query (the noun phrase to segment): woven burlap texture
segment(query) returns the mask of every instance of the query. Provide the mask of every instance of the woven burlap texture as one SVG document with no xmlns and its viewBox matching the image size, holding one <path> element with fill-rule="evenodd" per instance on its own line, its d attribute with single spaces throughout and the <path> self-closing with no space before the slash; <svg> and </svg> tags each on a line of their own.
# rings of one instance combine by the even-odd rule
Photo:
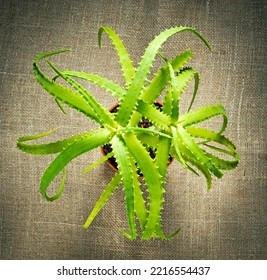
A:
<svg viewBox="0 0 267 280">
<path fill-rule="evenodd" d="M 172 0 L 125 0 L 33 1 L 2 0 L 0 4 L 0 114 L 1 119 L 0 138 L 1 143 L 0 172 L 0 259 L 267 259 L 267 204 L 266 93 L 266 6 L 263 1 L 229 0 L 222 1 Z M 193 109 L 210 104 L 223 104 L 230 119 L 226 134 L 236 145 L 242 159 L 237 169 L 227 172 L 221 180 L 214 180 L 212 191 L 207 191 L 204 178 L 195 176 L 176 163 L 172 164 L 168 172 L 163 217 L 164 230 L 169 233 L 180 227 L 182 232 L 170 241 L 155 240 L 143 241 L 139 240 L 129 241 L 119 232 L 119 228 L 128 228 L 123 193 L 120 188 L 102 210 L 89 229 L 85 230 L 82 226 L 94 204 L 114 174 L 105 164 L 82 176 L 79 171 L 102 157 L 98 149 L 75 160 L 69 165 L 65 190 L 58 201 L 50 203 L 41 198 L 38 187 L 42 174 L 53 158 L 52 156 L 34 156 L 23 153 L 16 148 L 16 142 L 19 136 L 34 134 L 60 127 L 56 134 L 47 137 L 47 141 L 59 139 L 98 127 L 82 114 L 67 108 L 67 115 L 62 114 L 53 99 L 36 82 L 32 73 L 32 58 L 39 53 L 71 47 L 72 52 L 52 57 L 53 62 L 61 69 L 72 69 L 99 74 L 123 85 L 123 81 L 116 53 L 108 37 L 104 34 L 101 49 L 97 46 L 97 32 L 100 25 L 110 25 L 117 31 L 127 47 L 136 66 L 148 43 L 165 28 L 179 25 L 194 26 L 214 47 L 211 53 L 193 34 L 183 33 L 175 36 L 165 43 L 161 50 L 169 58 L 189 47 L 195 55 L 189 64 L 200 73 L 200 87 Z M 107 109 L 117 100 L 95 86 L 83 83 Z M 192 83 L 183 98 L 184 109 L 191 96 Z M 163 61 L 157 59 L 152 74 Z M 41 64 L 51 76 L 52 74 L 45 64 Z"/>
</svg>

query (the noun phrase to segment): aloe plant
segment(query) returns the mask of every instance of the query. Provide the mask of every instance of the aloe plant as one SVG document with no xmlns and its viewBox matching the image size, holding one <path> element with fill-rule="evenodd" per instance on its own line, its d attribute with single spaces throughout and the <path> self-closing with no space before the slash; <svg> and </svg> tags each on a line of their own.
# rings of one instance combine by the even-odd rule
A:
<svg viewBox="0 0 267 280">
<path fill-rule="evenodd" d="M 69 162 L 80 155 L 106 144 L 111 144 L 113 150 L 98 161 L 83 170 L 83 174 L 114 156 L 117 162 L 118 170 L 94 206 L 83 227 L 88 228 L 96 216 L 117 188 L 122 184 L 124 193 L 129 230 L 120 229 L 123 235 L 132 240 L 137 237 L 137 219 L 140 226 L 141 239 L 157 238 L 170 239 L 178 233 L 180 228 L 170 235 L 166 235 L 163 231 L 161 221 L 161 215 L 163 207 L 167 168 L 170 155 L 179 162 L 185 168 L 197 175 L 201 173 L 205 176 L 208 189 L 211 188 L 212 175 L 219 178 L 223 175 L 222 170 L 230 170 L 237 166 L 239 158 L 233 143 L 222 134 L 225 130 L 227 123 L 227 117 L 223 105 L 213 105 L 191 111 L 199 85 L 199 75 L 197 71 L 185 65 L 192 56 L 191 50 L 186 50 L 169 61 L 159 50 L 164 42 L 179 32 L 188 31 L 194 33 L 210 50 L 210 44 L 192 27 L 176 27 L 168 29 L 159 34 L 148 46 L 137 67 L 134 67 L 126 48 L 122 41 L 112 28 L 104 26 L 99 29 L 98 42 L 100 48 L 103 31 L 107 34 L 116 49 L 125 83 L 124 87 L 98 75 L 68 70 L 60 70 L 47 58 L 69 50 L 63 50 L 37 55 L 34 59 L 33 68 L 35 77 L 38 82 L 47 92 L 53 96 L 63 113 L 65 113 L 64 104 L 79 111 L 99 124 L 99 130 L 94 130 L 68 138 L 45 144 L 29 144 L 25 142 L 43 137 L 54 132 L 53 130 L 37 135 L 20 137 L 17 144 L 18 148 L 24 152 L 37 155 L 58 154 L 45 171 L 40 181 L 40 193 L 49 201 L 53 201 L 59 198 L 63 190 L 66 176 L 66 167 Z M 78 83 L 79 79 L 86 80 L 99 86 L 118 99 L 119 107 L 115 114 L 111 113 L 98 102 L 91 93 Z M 186 87 L 193 77 L 195 85 L 193 94 L 187 114 L 180 114 L 180 98 Z M 197 125 L 216 116 L 222 116 L 223 122 L 218 132 Z M 47 190 L 58 173 L 62 173 L 62 181 L 56 193 L 52 196 L 47 195 Z M 39 61 L 44 58 L 55 72 L 55 78 L 49 79 L 39 66 Z M 163 59 L 163 65 L 149 81 L 148 76 L 157 55 Z M 141 128 L 137 125 L 143 117 L 149 119 L 154 125 L 150 128 Z M 154 104 L 161 94 L 164 99 L 163 105 L 160 111 Z M 140 184 L 145 184 L 148 194 L 147 202 L 142 192 Z M 148 151 L 148 146 L 156 152 L 153 160 Z M 68 83 L 69 87 L 64 86 L 59 83 L 59 78 Z M 144 175 L 142 181 L 138 176 L 137 169 Z M 231 160 L 225 156 L 232 157 Z"/>
</svg>

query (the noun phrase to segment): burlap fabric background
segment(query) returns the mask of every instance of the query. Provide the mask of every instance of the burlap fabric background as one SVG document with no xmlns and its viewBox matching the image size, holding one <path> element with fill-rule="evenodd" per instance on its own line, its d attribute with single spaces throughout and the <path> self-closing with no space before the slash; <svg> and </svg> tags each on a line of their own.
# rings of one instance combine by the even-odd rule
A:
<svg viewBox="0 0 267 280">
<path fill-rule="evenodd" d="M 0 0 L 0 110 L 1 115 L 0 202 L 0 259 L 267 259 L 267 208 L 266 91 L 266 4 L 264 0 L 245 1 L 185 0 L 181 1 L 161 0 L 132 0 L 54 1 Z M 100 74 L 119 83 L 123 83 L 116 54 L 108 38 L 104 34 L 102 50 L 97 47 L 97 32 L 100 25 L 110 25 L 120 34 L 136 66 L 146 46 L 159 32 L 172 26 L 185 25 L 196 27 L 213 46 L 213 52 L 209 52 L 196 36 L 184 33 L 173 37 L 161 49 L 169 58 L 188 47 L 196 54 L 190 64 L 200 73 L 201 81 L 198 95 L 194 108 L 210 104 L 220 103 L 225 105 L 230 122 L 226 133 L 235 143 L 242 158 L 237 169 L 226 173 L 222 180 L 215 180 L 211 191 L 207 192 L 204 178 L 199 178 L 184 170 L 176 162 L 169 169 L 164 216 L 165 232 L 170 233 L 178 227 L 182 228 L 181 234 L 169 242 L 160 240 L 142 241 L 129 241 L 122 236 L 118 229 L 127 226 L 122 190 L 118 190 L 87 231 L 81 228 L 82 224 L 113 174 L 105 164 L 84 175 L 79 174 L 82 169 L 102 156 L 96 150 L 77 159 L 69 165 L 66 185 L 63 195 L 54 203 L 48 203 L 39 195 L 38 186 L 41 175 L 53 157 L 40 157 L 25 154 L 16 149 L 16 141 L 18 137 L 37 133 L 59 127 L 57 134 L 48 137 L 46 141 L 58 139 L 96 127 L 96 125 L 74 110 L 67 109 L 68 115 L 62 114 L 53 100 L 35 81 L 32 72 L 32 59 L 38 53 L 72 47 L 73 52 L 52 58 L 61 70 L 67 68 Z M 97 87 L 86 85 L 106 107 L 110 107 L 116 100 Z M 183 99 L 185 104 L 190 97 L 191 85 Z M 158 58 L 155 68 L 162 62 Z"/>
</svg>

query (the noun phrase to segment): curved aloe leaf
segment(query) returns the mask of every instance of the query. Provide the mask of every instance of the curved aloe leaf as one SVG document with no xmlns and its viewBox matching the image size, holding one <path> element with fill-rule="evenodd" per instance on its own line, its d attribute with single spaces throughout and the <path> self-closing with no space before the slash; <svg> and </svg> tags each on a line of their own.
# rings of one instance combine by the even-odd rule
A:
<svg viewBox="0 0 267 280">
<path fill-rule="evenodd" d="M 197 92 L 199 84 L 199 76 L 198 72 L 197 72 L 191 68 L 188 68 L 187 71 L 189 71 L 192 76 L 193 74 L 195 81 L 194 90 L 192 98 L 188 108 L 188 112 L 190 111 L 195 99 Z"/>
<path fill-rule="evenodd" d="M 181 140 L 181 143 L 186 146 L 187 149 L 191 151 L 192 154 L 194 154 L 198 161 L 203 163 L 216 177 L 221 178 L 223 174 L 221 172 L 219 169 L 217 169 L 205 153 L 198 145 L 193 139 L 187 131 L 179 124 L 178 127 L 178 133 Z"/>
<path fill-rule="evenodd" d="M 142 233 L 142 238 L 148 239 L 152 236 L 159 221 L 162 209 L 164 188 L 163 190 L 163 181 L 158 169 L 149 155 L 147 151 L 144 147 L 138 140 L 133 133 L 128 133 L 124 135 L 124 139 L 128 149 L 133 157 L 137 163 L 143 175 L 148 189 L 149 195 L 149 213 L 147 218 L 147 222 L 144 230 Z"/>
<path fill-rule="evenodd" d="M 95 114 L 98 118 L 100 120 L 100 124 L 104 126 L 107 125 L 113 127 L 117 127 L 118 125 L 117 124 L 114 120 L 114 116 L 107 110 L 102 107 L 90 93 L 86 90 L 78 83 L 61 72 L 48 60 L 47 61 L 54 71 L 79 92 L 84 98 L 88 103 L 93 110 Z"/>
<path fill-rule="evenodd" d="M 228 138 L 215 132 L 214 131 L 203 128 L 191 126 L 192 127 L 188 127 L 187 131 L 193 136 L 197 138 L 202 138 L 208 141 L 208 143 L 213 142 L 218 143 L 228 148 L 228 150 L 220 149 L 222 148 L 215 147 L 205 142 L 204 145 L 221 153 L 222 153 L 233 156 L 236 160 L 226 160 L 213 155 L 209 153 L 207 153 L 208 157 L 210 158 L 214 165 L 221 169 L 228 170 L 235 168 L 237 166 L 239 159 L 239 155 L 236 153 L 235 146 Z"/>
<path fill-rule="evenodd" d="M 193 136 L 197 138 L 202 138 L 208 141 L 208 142 L 213 141 L 223 145 L 230 149 L 230 150 L 235 151 L 236 147 L 235 146 L 229 139 L 222 135 L 211 130 L 204 128 L 192 126 L 191 126 L 187 128 L 187 131 Z"/>
<path fill-rule="evenodd" d="M 180 153 L 180 148 L 178 142 L 179 144 L 179 136 L 178 132 L 175 127 L 172 126 L 171 129 L 172 127 L 172 133 L 173 137 L 172 140 L 172 144 L 175 149 L 178 159 L 179 162 L 187 169 L 188 167 L 185 161 L 182 156 L 181 151 Z"/>
<path fill-rule="evenodd" d="M 64 167 L 62 171 L 62 176 L 61 183 L 58 190 L 57 190 L 56 194 L 55 194 L 51 197 L 50 197 L 45 193 L 44 192 L 44 197 L 49 201 L 53 201 L 59 198 L 59 197 L 62 193 L 65 185 L 66 175 L 66 167 Z"/>
<path fill-rule="evenodd" d="M 60 109 L 64 114 L 67 114 L 65 110 L 60 102 L 56 97 L 55 100 L 55 101 Z"/>
<path fill-rule="evenodd" d="M 136 237 L 136 231 L 134 215 L 134 198 L 133 177 L 133 173 L 130 160 L 130 156 L 129 155 L 126 147 L 124 143 L 120 137 L 118 136 L 114 136 L 111 141 L 113 151 L 118 165 L 118 169 L 123 181 L 125 197 L 127 213 L 128 220 L 130 231 L 130 236 L 128 233 L 127 235 L 125 231 L 122 231 L 125 236 L 131 239 L 135 239 Z"/>
<path fill-rule="evenodd" d="M 208 190 L 211 189 L 212 183 L 212 178 L 208 168 L 203 164 L 196 159 L 190 155 L 189 157 L 188 154 L 184 154 L 184 158 L 199 170 L 204 176 L 206 180 Z"/>
<path fill-rule="evenodd" d="M 127 127 L 125 128 L 120 128 L 119 131 L 122 132 L 127 133 L 131 132 L 138 133 L 146 133 L 154 135 L 158 135 L 164 137 L 172 139 L 170 138 L 173 138 L 169 135 L 165 133 L 155 130 L 146 128 L 132 127 Z"/>
<path fill-rule="evenodd" d="M 83 136 L 78 139 L 73 143 L 66 147 L 54 160 L 49 166 L 44 173 L 41 180 L 40 187 L 40 192 L 48 201 L 52 201 L 58 198 L 58 196 L 49 197 L 46 192 L 50 184 L 54 179 L 67 164 L 72 160 L 78 156 L 95 148 L 106 143 L 110 140 L 111 134 L 107 129 L 100 129 L 97 131 L 92 131 L 88 136 Z"/>
<path fill-rule="evenodd" d="M 111 152 L 109 153 L 105 156 L 104 156 L 99 160 L 93 164 L 86 168 L 80 173 L 83 173 L 81 174 L 86 173 L 95 168 L 109 159 L 113 156 L 115 155 L 113 154 L 115 153 Z"/>
<path fill-rule="evenodd" d="M 239 157 L 236 153 L 235 156 L 236 160 L 226 160 L 213 155 L 214 154 L 207 153 L 208 157 L 210 158 L 212 163 L 218 168 L 224 170 L 231 170 L 235 168 L 238 164 L 239 160 Z"/>
<path fill-rule="evenodd" d="M 63 52 L 70 51 L 68 50 L 59 50 L 61 51 L 54 52 L 50 52 L 42 54 L 36 56 L 34 60 L 33 67 L 34 74 L 36 79 L 40 84 L 48 93 L 52 95 L 58 100 L 62 101 L 62 102 L 67 104 L 69 107 L 74 108 L 91 118 L 98 122 L 99 122 L 98 118 L 95 114 L 94 112 L 85 100 L 85 99 L 78 94 L 58 84 L 57 84 L 48 78 L 41 70 L 39 66 L 39 60 L 52 55 L 58 54 Z"/>
<path fill-rule="evenodd" d="M 132 170 L 133 179 L 134 197 L 134 208 L 136 215 L 136 216 L 139 221 L 141 228 L 142 232 L 144 229 L 146 224 L 148 212 L 146 206 L 143 194 L 141 188 L 140 184 L 136 170 L 136 164 L 133 158 L 131 156 L 130 158 Z"/>
<path fill-rule="evenodd" d="M 21 137 L 18 139 L 17 146 L 19 149 L 26 153 L 40 155 L 44 155 L 58 153 L 62 151 L 68 146 L 72 143 L 84 136 L 88 135 L 89 133 L 88 132 L 67 138 L 58 141 L 45 144 L 26 144 L 22 142 L 33 140 L 49 135 L 56 130 L 52 130 L 44 133 L 31 136 L 27 136 Z"/>
<path fill-rule="evenodd" d="M 206 179 L 207 187 L 209 189 L 211 188 L 212 178 L 210 172 L 207 167 L 197 159 L 195 155 L 183 145 L 180 142 L 179 148 L 183 156 L 183 158 L 186 162 L 187 166 L 187 169 L 194 173 L 195 175 L 199 176 L 199 174 L 187 163 L 189 163 L 195 167 L 204 175 Z M 171 147 L 170 152 L 171 155 L 178 161 L 180 161 L 180 158 L 178 156 L 174 147 Z"/>
<path fill-rule="evenodd" d="M 123 76 L 125 80 L 127 87 L 131 82 L 135 72 L 135 69 L 128 53 L 122 41 L 119 37 L 110 27 L 106 26 L 103 26 L 99 28 L 98 37 L 99 47 L 101 47 L 101 39 L 103 31 L 105 31 L 111 40 L 117 52 L 119 59 Z"/>
<path fill-rule="evenodd" d="M 225 129 L 227 125 L 228 121 L 228 120 L 224 107 L 221 105 L 210 105 L 187 113 L 179 116 L 179 118 L 178 123 L 179 123 L 184 127 L 190 126 L 190 125 L 202 122 L 219 115 L 222 115 L 223 119 L 223 123 L 218 133 L 221 134 Z"/>
<path fill-rule="evenodd" d="M 88 228 L 91 224 L 96 216 L 106 203 L 114 192 L 118 187 L 120 183 L 121 179 L 121 177 L 119 173 L 116 173 L 115 175 L 102 194 L 97 202 L 94 206 L 91 212 L 83 226 L 84 228 Z"/>
<path fill-rule="evenodd" d="M 101 87 L 105 90 L 110 93 L 114 96 L 120 99 L 122 98 L 125 93 L 125 89 L 119 85 L 108 79 L 94 74 L 84 73 L 86 72 L 81 72 L 70 70 L 65 70 L 67 71 L 62 71 L 62 75 L 63 74 L 67 76 L 73 77 L 85 80 L 95 84 Z"/>
<path fill-rule="evenodd" d="M 165 65 L 160 68 L 148 85 L 144 90 L 141 96 L 141 98 L 144 102 L 149 103 L 153 103 L 156 98 L 157 98 L 168 83 L 170 79 L 169 68 L 167 62 Z M 179 71 L 179 69 L 183 67 L 186 62 L 192 57 L 192 53 L 190 50 L 186 50 L 186 51 L 177 56 L 172 60 L 170 62 L 171 65 L 174 70 L 175 71 Z"/>
<path fill-rule="evenodd" d="M 56 131 L 57 129 L 58 128 L 45 132 L 42 132 L 44 133 L 28 136 L 24 136 L 19 138 L 18 141 L 18 142 L 22 142 L 31 140 L 35 140 L 49 135 Z"/>
</svg>

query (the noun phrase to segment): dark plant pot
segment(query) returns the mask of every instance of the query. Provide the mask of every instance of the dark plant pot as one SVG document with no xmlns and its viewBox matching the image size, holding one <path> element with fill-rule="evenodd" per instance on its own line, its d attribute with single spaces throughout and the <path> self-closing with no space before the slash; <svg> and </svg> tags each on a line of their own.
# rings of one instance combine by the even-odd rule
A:
<svg viewBox="0 0 267 280">
<path fill-rule="evenodd" d="M 116 172 L 118 171 L 116 161 L 114 157 L 109 158 L 106 162 L 110 168 Z M 105 144 L 104 146 L 100 146 L 100 150 L 102 155 L 105 156 L 112 151 L 112 148 L 110 144 Z M 148 119 L 147 119 L 143 117 L 142 121 L 141 122 L 140 121 L 138 126 L 147 128 L 153 125 L 152 124 Z M 109 110 L 111 113 L 115 113 L 116 112 L 118 107 L 119 107 L 119 103 L 117 103 L 113 105 Z M 156 101 L 154 104 L 159 108 L 163 106 L 163 105 L 160 101 Z M 152 149 L 150 152 L 151 159 L 155 157 L 155 155 Z M 173 162 L 173 157 L 170 156 L 168 166 Z M 138 174 L 141 176 L 138 176 L 142 178 L 142 174 Z"/>
</svg>

